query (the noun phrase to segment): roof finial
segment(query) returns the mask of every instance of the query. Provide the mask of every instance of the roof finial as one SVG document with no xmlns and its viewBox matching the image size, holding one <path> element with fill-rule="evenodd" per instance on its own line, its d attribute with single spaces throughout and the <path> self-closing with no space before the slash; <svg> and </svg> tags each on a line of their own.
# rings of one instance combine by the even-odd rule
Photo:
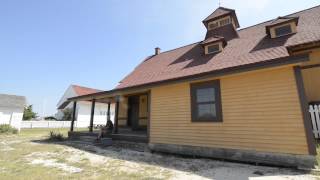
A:
<svg viewBox="0 0 320 180">
<path fill-rule="evenodd" d="M 221 0 L 218 0 L 219 3 L 219 7 L 221 7 Z"/>
</svg>

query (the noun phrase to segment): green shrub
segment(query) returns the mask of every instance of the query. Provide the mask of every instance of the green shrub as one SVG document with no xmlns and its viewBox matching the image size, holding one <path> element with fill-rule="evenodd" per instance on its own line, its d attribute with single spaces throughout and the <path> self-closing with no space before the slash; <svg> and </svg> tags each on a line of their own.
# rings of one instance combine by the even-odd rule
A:
<svg viewBox="0 0 320 180">
<path fill-rule="evenodd" d="M 46 120 L 56 120 L 54 121 L 58 120 L 53 116 L 49 116 L 44 118 Z"/>
<path fill-rule="evenodd" d="M 18 132 L 19 131 L 15 128 L 14 128 L 8 124 L 3 124 L 1 125 L 0 126 L 0 134 L 17 134 Z"/>
<path fill-rule="evenodd" d="M 50 131 L 48 140 L 53 141 L 63 141 L 65 139 L 62 133 L 58 132 Z"/>
</svg>

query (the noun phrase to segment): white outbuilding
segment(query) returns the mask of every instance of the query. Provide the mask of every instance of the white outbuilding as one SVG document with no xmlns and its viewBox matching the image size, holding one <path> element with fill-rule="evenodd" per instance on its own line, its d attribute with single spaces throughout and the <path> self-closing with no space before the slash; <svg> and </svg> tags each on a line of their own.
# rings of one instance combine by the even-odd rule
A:
<svg viewBox="0 0 320 180">
<path fill-rule="evenodd" d="M 64 94 L 59 101 L 57 105 L 57 112 L 55 116 L 58 120 L 63 120 L 64 113 L 63 112 L 64 110 L 69 109 L 71 110 L 73 107 L 73 103 L 71 103 L 66 99 L 73 97 L 85 95 L 94 93 L 101 92 L 101 90 L 85 87 L 77 85 L 70 85 L 67 89 Z M 92 103 L 89 101 L 78 101 L 76 107 L 75 127 L 80 127 L 82 128 L 90 126 L 90 121 L 91 107 Z M 95 103 L 93 124 L 96 125 L 105 125 L 107 121 L 108 104 L 104 103 L 101 103 L 97 102 L 98 103 Z M 115 105 L 111 104 L 110 109 L 110 119 L 113 123 L 114 117 L 114 106 Z"/>
<path fill-rule="evenodd" d="M 20 131 L 21 121 L 22 121 L 24 109 L 26 105 L 26 98 L 23 96 L 10 95 L 4 94 L 0 94 L 0 124 L 9 124 L 13 127 L 14 127 Z"/>
</svg>

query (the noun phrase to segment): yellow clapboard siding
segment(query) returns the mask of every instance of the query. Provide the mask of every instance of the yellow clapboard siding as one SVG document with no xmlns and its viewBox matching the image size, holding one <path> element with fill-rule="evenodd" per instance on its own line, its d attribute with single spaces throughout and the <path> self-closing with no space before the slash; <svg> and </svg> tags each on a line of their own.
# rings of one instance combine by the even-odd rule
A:
<svg viewBox="0 0 320 180">
<path fill-rule="evenodd" d="M 203 122 L 199 123 L 191 122 L 190 87 L 190 83 L 182 83 L 157 87 L 151 90 L 151 116 L 150 143 L 160 143 L 227 148 L 259 150 L 257 151 L 299 154 L 308 154 L 307 146 L 302 116 L 300 106 L 294 74 L 292 66 L 265 71 L 258 71 L 234 76 L 220 77 L 223 119 L 222 123 Z"/>
<path fill-rule="evenodd" d="M 319 89 L 320 85 L 320 80 L 319 75 L 320 77 L 320 67 L 312 67 L 314 68 L 304 69 L 303 68 L 302 73 L 305 90 L 306 96 L 308 101 L 320 101 L 320 93 Z M 318 64 L 320 64 L 320 48 L 316 48 L 312 50 L 309 57 L 310 57 L 310 60 L 307 62 L 302 63 L 303 66 L 313 65 Z M 309 51 L 310 53 L 310 50 L 306 50 Z"/>
<path fill-rule="evenodd" d="M 320 85 L 320 67 L 315 67 L 317 68 L 303 69 L 302 71 L 303 79 L 305 87 L 306 94 L 308 101 L 320 101 L 320 93 L 319 89 Z"/>
</svg>

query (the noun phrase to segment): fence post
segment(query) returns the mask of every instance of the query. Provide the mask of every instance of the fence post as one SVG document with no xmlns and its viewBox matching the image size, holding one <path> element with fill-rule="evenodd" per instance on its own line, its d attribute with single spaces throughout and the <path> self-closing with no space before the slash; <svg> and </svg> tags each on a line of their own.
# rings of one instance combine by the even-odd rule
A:
<svg viewBox="0 0 320 180">
<path fill-rule="evenodd" d="M 319 104 L 319 108 L 318 105 L 314 105 L 315 121 L 316 119 L 317 129 L 317 134 L 319 138 L 319 133 L 320 133 L 319 131 L 320 127 L 319 129 L 320 123 L 320 109 L 319 111 L 320 107 L 319 109 L 320 105 Z"/>
<path fill-rule="evenodd" d="M 315 111 L 314 106 L 310 105 L 309 108 L 309 110 L 311 118 L 313 130 L 313 135 L 314 133 L 315 138 L 319 138 L 318 134 L 317 121 L 316 123 Z"/>
</svg>

